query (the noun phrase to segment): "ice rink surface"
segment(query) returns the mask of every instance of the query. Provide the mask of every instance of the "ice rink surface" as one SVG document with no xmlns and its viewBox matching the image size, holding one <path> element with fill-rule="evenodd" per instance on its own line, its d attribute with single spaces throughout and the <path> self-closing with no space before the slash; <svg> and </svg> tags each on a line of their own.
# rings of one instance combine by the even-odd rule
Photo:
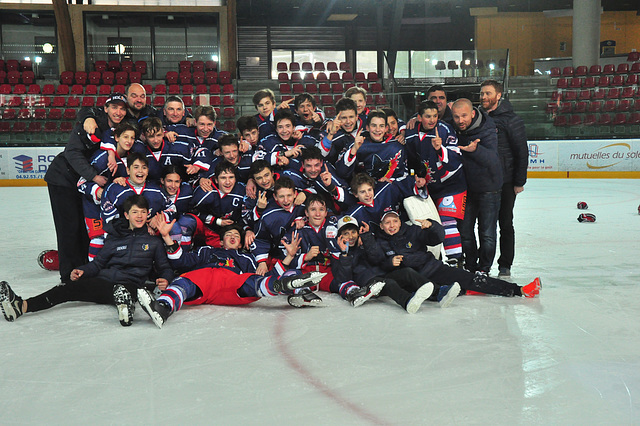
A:
<svg viewBox="0 0 640 426">
<path fill-rule="evenodd" d="M 0 424 L 82 424 L 361 425 L 375 424 L 518 425 L 640 425 L 640 215 L 640 188 L 638 180 L 606 180 L 530 179 L 516 203 L 517 254 L 511 277 L 521 285 L 540 275 L 544 283 L 540 299 L 460 296 L 448 310 L 427 301 L 416 315 L 409 315 L 388 299 L 375 300 L 355 309 L 335 295 L 322 294 L 326 307 L 298 309 L 288 306 L 285 297 L 263 300 L 244 307 L 190 306 L 173 315 L 160 331 L 139 308 L 131 328 L 120 327 L 114 307 L 71 302 L 40 313 L 24 315 L 13 323 L 0 320 Z M 46 188 L 0 188 L 0 280 L 7 280 L 21 297 L 36 295 L 57 283 L 57 273 L 42 270 L 35 260 L 40 251 L 56 246 Z M 586 201 L 598 220 L 594 223 L 578 223 L 577 201 Z"/>
</svg>

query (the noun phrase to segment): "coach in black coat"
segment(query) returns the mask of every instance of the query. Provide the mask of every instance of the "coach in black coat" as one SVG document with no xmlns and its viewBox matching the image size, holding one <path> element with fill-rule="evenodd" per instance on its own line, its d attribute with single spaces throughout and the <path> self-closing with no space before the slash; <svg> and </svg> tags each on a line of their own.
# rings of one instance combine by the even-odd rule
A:
<svg viewBox="0 0 640 426">
<path fill-rule="evenodd" d="M 495 122 L 498 132 L 498 150 L 503 170 L 504 180 L 501 196 L 501 202 L 498 222 L 500 229 L 500 255 L 498 262 L 500 276 L 510 276 L 510 269 L 513 262 L 515 251 L 515 233 L 513 225 L 513 210 L 517 194 L 523 191 L 527 179 L 528 157 L 528 145 L 524 122 L 513 110 L 511 103 L 503 97 L 503 87 L 498 81 L 488 80 L 482 83 L 480 97 L 483 109 Z"/>
</svg>

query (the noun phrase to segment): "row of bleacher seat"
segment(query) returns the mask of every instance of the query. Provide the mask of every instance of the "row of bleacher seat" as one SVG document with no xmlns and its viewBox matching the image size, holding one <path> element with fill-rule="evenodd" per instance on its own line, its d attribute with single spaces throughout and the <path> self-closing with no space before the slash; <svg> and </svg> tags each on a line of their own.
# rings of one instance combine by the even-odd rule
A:
<svg viewBox="0 0 640 426">
<path fill-rule="evenodd" d="M 636 98 L 640 98 L 640 88 L 636 88 L 632 86 L 620 88 L 617 87 L 607 88 L 583 89 L 579 90 L 561 90 L 552 92 L 551 99 L 553 101 L 557 101 L 558 99 L 566 101 L 583 100 L 587 100 L 592 99 L 596 100 L 600 99 Z"/>
<path fill-rule="evenodd" d="M 640 74 L 628 74 L 627 76 L 623 75 L 616 75 L 612 77 L 606 76 L 600 76 L 598 77 L 590 76 L 582 78 L 581 77 L 559 78 L 556 83 L 556 87 L 560 89 L 571 88 L 579 88 L 583 87 L 587 88 L 617 86 L 629 86 L 638 85 L 640 81 Z"/>
<path fill-rule="evenodd" d="M 83 71 L 74 72 L 68 71 L 63 71 L 60 76 L 60 84 L 72 85 L 74 84 L 85 85 L 90 84 L 95 85 L 106 84 L 110 85 L 117 84 L 126 85 L 130 83 L 142 83 L 142 73 L 133 71 L 132 72 L 122 71 L 115 72 L 109 71 L 100 72 L 94 71 L 88 73 Z"/>
<path fill-rule="evenodd" d="M 0 84 L 33 84 L 36 78 L 34 72 L 29 70 L 23 71 L 11 71 L 7 72 L 0 69 Z"/>
<path fill-rule="evenodd" d="M 31 60 L 0 60 L 0 71 L 4 71 L 8 72 L 13 71 L 30 71 L 33 69 Z"/>
<path fill-rule="evenodd" d="M 134 72 L 138 72 L 144 75 L 147 71 L 147 65 L 146 61 L 138 60 L 140 61 L 124 60 L 122 62 L 115 60 L 107 61 L 101 60 L 97 60 L 93 65 L 94 71 L 102 73 L 108 71 L 115 73 L 121 71 L 127 72 L 129 73 Z"/>
<path fill-rule="evenodd" d="M 192 73 L 188 71 L 183 71 L 179 72 L 173 71 L 168 71 L 165 76 L 166 84 L 183 84 L 181 85 L 190 84 L 232 84 L 231 72 L 227 71 L 215 72 L 217 71 L 196 71 Z"/>
<path fill-rule="evenodd" d="M 344 83 L 346 84 L 338 83 L 320 83 L 317 85 L 313 83 L 295 83 L 291 84 L 285 83 L 280 83 L 279 88 L 280 92 L 283 93 L 290 94 L 288 93 L 299 94 L 305 92 L 313 94 L 319 93 L 320 94 L 327 94 L 334 93 L 336 94 L 343 93 L 350 88 L 356 85 L 355 83 Z M 357 85 L 371 93 L 383 93 L 383 87 L 381 83 L 375 83 L 369 84 L 365 83 L 361 83 Z"/>
<path fill-rule="evenodd" d="M 71 86 L 64 84 L 57 85 L 50 84 L 46 84 L 41 87 L 38 83 L 29 85 L 19 84 L 14 85 L 6 84 L 0 84 L 0 95 L 7 95 L 11 94 L 20 95 L 27 94 L 58 95 L 66 95 L 70 94 L 75 95 L 108 95 L 114 92 L 124 93 L 125 89 L 125 85 L 108 85 L 104 84 L 99 86 L 90 84 L 85 86 L 76 84 Z M 196 94 L 233 94 L 235 90 L 234 86 L 230 84 L 221 86 L 217 84 L 207 85 L 173 85 L 157 84 L 155 87 L 149 84 L 142 84 L 149 96 L 152 93 L 165 95 Z"/>
<path fill-rule="evenodd" d="M 554 126 L 558 127 L 577 126 L 607 126 L 640 125 L 640 112 L 633 112 L 631 113 L 617 113 L 613 115 L 607 113 L 578 115 L 580 114 L 566 115 L 560 115 L 555 117 L 554 122 Z"/>
<path fill-rule="evenodd" d="M 2 120 L 63 120 L 61 119 L 70 120 L 75 120 L 77 116 L 77 109 L 73 108 L 51 108 L 47 109 L 43 108 L 37 108 L 33 110 L 25 108 L 18 110 L 11 108 L 5 108 L 1 114 Z"/>
<path fill-rule="evenodd" d="M 28 123 L 21 121 L 12 122 L 6 121 L 0 121 L 0 133 L 39 133 L 43 131 L 49 133 L 63 132 L 68 134 L 73 129 L 74 123 L 73 121 L 51 121 L 43 123 L 39 121 L 35 121 Z"/>
<path fill-rule="evenodd" d="M 619 112 L 640 111 L 640 99 L 629 99 L 611 100 L 600 100 L 568 102 L 552 103 L 548 104 L 546 112 L 550 114 L 557 113 L 561 114 L 576 113 L 584 113 L 588 112 L 592 113 L 605 112 Z"/>
<path fill-rule="evenodd" d="M 318 71 L 316 72 L 333 71 L 352 71 L 349 62 L 339 62 L 339 66 L 337 62 L 328 62 L 325 67 L 325 62 L 316 62 L 313 64 L 310 62 L 302 62 L 302 65 L 298 62 L 292 62 L 288 64 L 285 62 L 278 62 L 276 65 L 277 72 L 301 72 L 299 71 L 307 72 Z"/>
<path fill-rule="evenodd" d="M 304 73 L 304 77 L 300 72 L 294 72 L 290 74 L 280 72 L 277 78 L 280 83 L 298 83 L 302 82 L 309 83 L 318 82 L 316 83 L 330 82 L 355 82 L 359 83 L 370 82 L 378 82 L 379 78 L 378 74 L 375 72 L 370 72 L 366 74 L 362 72 L 356 72 L 355 75 L 350 72 L 345 72 L 341 74 L 337 72 L 330 72 L 328 77 L 325 72 L 310 72 Z"/>
<path fill-rule="evenodd" d="M 589 67 L 585 66 L 579 66 L 575 68 L 571 66 L 564 67 L 562 70 L 558 67 L 551 68 L 550 75 L 552 78 L 563 77 L 576 77 L 593 76 L 608 75 L 621 74 L 636 73 L 640 72 L 640 62 L 635 62 L 630 65 L 629 63 L 622 63 L 617 66 L 613 64 L 607 64 L 603 66 L 599 65 L 593 65 Z"/>
</svg>

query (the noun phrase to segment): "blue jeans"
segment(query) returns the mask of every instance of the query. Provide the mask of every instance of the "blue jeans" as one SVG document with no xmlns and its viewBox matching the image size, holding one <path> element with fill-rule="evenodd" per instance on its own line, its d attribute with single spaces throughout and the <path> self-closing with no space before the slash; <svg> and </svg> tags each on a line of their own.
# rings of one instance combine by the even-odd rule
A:
<svg viewBox="0 0 640 426">
<path fill-rule="evenodd" d="M 489 273 L 496 253 L 497 233 L 497 224 L 501 199 L 501 191 L 476 193 L 468 191 L 467 195 L 465 215 L 460 228 L 461 239 L 466 269 L 472 272 L 478 271 L 483 271 Z M 476 241 L 475 232 L 476 220 L 478 224 L 479 248 Z"/>
</svg>

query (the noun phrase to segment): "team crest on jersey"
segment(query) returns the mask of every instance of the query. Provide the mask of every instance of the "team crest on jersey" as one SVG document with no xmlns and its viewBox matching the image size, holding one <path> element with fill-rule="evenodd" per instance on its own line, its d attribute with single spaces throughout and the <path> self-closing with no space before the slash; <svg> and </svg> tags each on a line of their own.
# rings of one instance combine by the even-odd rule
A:
<svg viewBox="0 0 640 426">
<path fill-rule="evenodd" d="M 406 248 L 410 249 L 412 247 L 412 243 L 410 242 L 409 241 L 406 245 Z"/>
<path fill-rule="evenodd" d="M 148 251 L 149 249 L 149 244 L 143 244 L 142 246 L 142 250 L 144 251 Z"/>
<path fill-rule="evenodd" d="M 445 196 L 447 197 L 443 197 L 438 207 L 439 212 L 440 211 L 456 211 L 457 209 L 453 196 Z"/>
</svg>

